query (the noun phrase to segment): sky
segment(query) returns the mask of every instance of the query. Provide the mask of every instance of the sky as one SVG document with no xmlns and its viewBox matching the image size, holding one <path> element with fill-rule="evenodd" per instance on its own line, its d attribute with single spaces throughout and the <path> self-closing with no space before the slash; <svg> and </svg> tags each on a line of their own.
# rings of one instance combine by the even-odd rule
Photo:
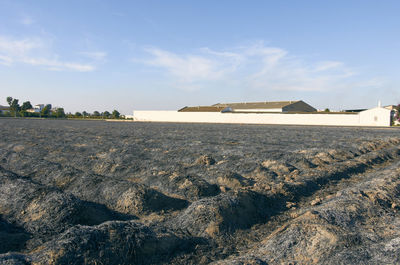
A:
<svg viewBox="0 0 400 265">
<path fill-rule="evenodd" d="M 122 1 L 90 0 L 48 1 L 36 0 L 26 1 L 0 0 L 0 105 L 7 105 L 6 96 L 19 99 L 20 103 L 29 100 L 32 104 L 47 103 L 64 108 L 66 112 L 118 110 L 124 114 L 132 114 L 132 110 L 173 110 L 188 106 L 232 102 L 302 100 L 319 109 L 329 108 L 334 110 L 375 107 L 380 100 L 383 105 L 400 104 L 400 1 L 354 0 L 319 1 L 219 0 L 185 1 L 170 0 Z"/>
</svg>

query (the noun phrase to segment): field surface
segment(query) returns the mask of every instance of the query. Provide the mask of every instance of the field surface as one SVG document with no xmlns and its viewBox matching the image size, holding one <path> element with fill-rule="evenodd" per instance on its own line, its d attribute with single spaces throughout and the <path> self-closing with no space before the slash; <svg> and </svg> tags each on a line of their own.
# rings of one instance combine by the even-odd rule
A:
<svg viewBox="0 0 400 265">
<path fill-rule="evenodd" d="M 194 124 L 174 124 L 89 121 L 0 119 L 0 264 L 400 264 L 400 130 L 393 128 L 360 128 Z"/>
</svg>

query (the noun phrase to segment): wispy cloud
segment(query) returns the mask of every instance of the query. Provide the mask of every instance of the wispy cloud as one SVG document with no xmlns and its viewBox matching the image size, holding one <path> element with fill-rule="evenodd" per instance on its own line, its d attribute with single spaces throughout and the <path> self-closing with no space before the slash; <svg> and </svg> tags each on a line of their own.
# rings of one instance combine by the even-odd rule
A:
<svg viewBox="0 0 400 265">
<path fill-rule="evenodd" d="M 67 70 L 70 71 L 87 72 L 95 70 L 95 66 L 90 63 L 83 63 L 60 60 L 58 55 L 51 51 L 49 42 L 37 37 L 33 38 L 16 39 L 4 36 L 0 36 L 0 65 L 11 66 L 14 64 L 24 64 L 34 66 L 40 66 L 47 70 L 56 71 L 63 71 Z"/>
<path fill-rule="evenodd" d="M 32 17 L 28 16 L 24 16 L 20 21 L 20 23 L 27 26 L 31 25 L 35 23 L 35 21 Z"/>
<path fill-rule="evenodd" d="M 234 85 L 249 89 L 264 90 L 295 91 L 324 91 L 336 89 L 350 83 L 356 72 L 349 67 L 344 62 L 336 61 L 315 61 L 292 55 L 287 50 L 277 47 L 268 47 L 262 41 L 251 45 L 232 48 L 220 51 L 207 48 L 203 48 L 188 54 L 181 54 L 156 48 L 146 48 L 145 50 L 149 56 L 142 62 L 151 67 L 156 67 L 162 70 L 167 75 L 170 82 L 182 88 L 199 88 L 206 87 L 212 82 L 218 82 L 218 84 Z"/>
<path fill-rule="evenodd" d="M 184 82 L 190 82 L 198 80 L 211 79 L 215 79 L 220 77 L 221 73 L 219 72 L 218 63 L 209 58 L 203 56 L 195 55 L 180 55 L 165 51 L 160 49 L 154 48 L 149 48 L 145 50 L 154 57 L 145 62 L 149 65 L 165 68 L 170 74 L 178 78 Z"/>
<path fill-rule="evenodd" d="M 170 52 L 157 48 L 146 48 L 145 51 L 152 56 L 151 57 L 143 61 L 146 65 L 159 68 L 165 70 L 167 75 L 172 77 L 174 83 L 182 89 L 193 90 L 201 88 L 201 83 L 206 82 L 215 82 L 223 79 L 233 72 L 239 64 L 241 58 L 235 54 L 232 53 L 218 52 L 205 48 L 200 50 L 198 54 L 192 54 L 182 55 Z"/>
<path fill-rule="evenodd" d="M 105 52 L 97 51 L 93 51 L 91 52 L 80 52 L 80 54 L 88 58 L 95 60 L 102 61 L 106 59 L 107 55 L 107 53 Z"/>
<path fill-rule="evenodd" d="M 15 56 L 19 54 L 23 54 L 27 53 L 36 48 L 39 48 L 43 46 L 43 42 L 38 38 L 29 38 L 17 40 L 2 36 L 0 36 L 0 52 L 8 54 L 12 56 Z"/>
<path fill-rule="evenodd" d="M 23 58 L 22 57 L 21 62 L 31 65 L 36 66 L 44 66 L 46 69 L 54 71 L 70 70 L 74 71 L 85 72 L 93 71 L 95 69 L 92 65 L 75 63 L 58 61 L 59 60 L 40 58 Z"/>
<path fill-rule="evenodd" d="M 13 63 L 13 59 L 12 58 L 8 56 L 0 55 L 0 64 L 4 65 L 9 66 Z"/>
</svg>

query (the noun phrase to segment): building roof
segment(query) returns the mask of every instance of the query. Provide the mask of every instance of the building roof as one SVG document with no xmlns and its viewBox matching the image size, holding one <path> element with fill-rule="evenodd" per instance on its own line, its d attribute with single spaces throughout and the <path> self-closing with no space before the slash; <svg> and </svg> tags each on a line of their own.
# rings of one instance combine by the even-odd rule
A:
<svg viewBox="0 0 400 265">
<path fill-rule="evenodd" d="M 356 113 L 361 112 L 366 110 L 368 109 L 347 109 L 349 110 L 344 110 L 344 112 L 355 112 Z"/>
<path fill-rule="evenodd" d="M 221 112 L 226 107 L 214 106 L 201 106 L 187 107 L 187 106 L 179 110 L 177 111 L 179 112 Z"/>
<path fill-rule="evenodd" d="M 212 105 L 214 107 L 224 107 L 222 108 L 230 107 L 233 109 L 276 109 L 283 108 L 287 106 L 288 106 L 301 101 L 273 101 L 271 102 L 254 102 L 234 103 L 220 103 Z"/>
<path fill-rule="evenodd" d="M 386 105 L 388 106 L 384 106 L 384 108 L 391 110 L 395 110 L 397 107 L 397 105 Z"/>
<path fill-rule="evenodd" d="M 11 107 L 5 106 L 0 105 L 0 110 L 10 110 L 10 108 Z"/>
</svg>

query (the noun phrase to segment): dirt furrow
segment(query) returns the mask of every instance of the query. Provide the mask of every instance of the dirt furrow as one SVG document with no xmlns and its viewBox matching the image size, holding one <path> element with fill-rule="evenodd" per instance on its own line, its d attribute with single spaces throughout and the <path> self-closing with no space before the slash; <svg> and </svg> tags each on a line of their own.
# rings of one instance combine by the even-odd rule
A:
<svg viewBox="0 0 400 265">
<path fill-rule="evenodd" d="M 0 263 L 13 264 L 207 264 L 279 264 L 283 263 L 304 264 L 379 263 L 390 264 L 399 263 L 400 235 L 399 207 L 400 203 L 400 138 L 397 130 L 360 128 L 180 124 L 110 123 L 105 122 L 5 120 L 0 119 L 1 130 L 0 147 L 0 240 L 0 256 Z"/>
</svg>

